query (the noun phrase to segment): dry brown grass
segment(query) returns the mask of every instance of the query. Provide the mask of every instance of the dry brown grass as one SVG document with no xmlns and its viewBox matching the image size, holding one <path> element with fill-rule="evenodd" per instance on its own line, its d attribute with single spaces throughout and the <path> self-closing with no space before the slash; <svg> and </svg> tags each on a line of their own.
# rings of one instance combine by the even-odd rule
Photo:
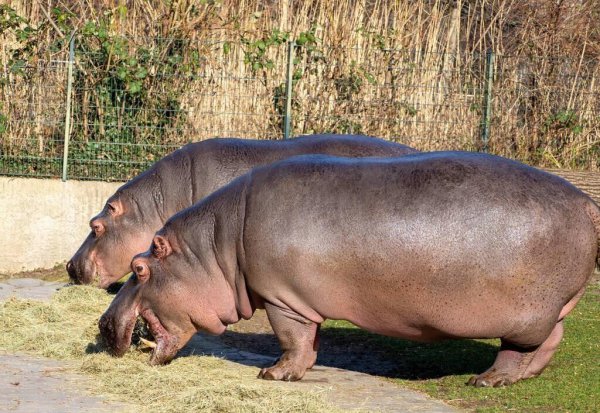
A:
<svg viewBox="0 0 600 413">
<path fill-rule="evenodd" d="M 16 273 L 0 273 L 0 281 L 9 279 L 28 278 L 38 279 L 46 281 L 57 281 L 68 283 L 69 279 L 68 275 L 65 270 L 65 263 L 61 263 L 52 268 L 48 269 L 42 269 L 42 268 L 29 271 L 24 271 Z"/>
<path fill-rule="evenodd" d="M 251 41 L 270 37 L 277 28 L 295 38 L 310 31 L 319 39 L 314 50 L 299 49 L 299 76 L 294 89 L 293 134 L 324 132 L 360 132 L 402 141 L 424 150 L 453 149 L 480 150 L 485 54 L 490 47 L 497 53 L 490 151 L 542 166 L 600 169 L 600 93 L 597 80 L 600 55 L 599 2 L 555 1 L 516 2 L 511 0 L 444 1 L 351 0 L 345 1 L 224 1 L 118 2 L 127 6 L 127 13 L 116 12 L 115 2 L 72 0 L 59 2 L 74 13 L 73 25 L 101 19 L 105 11 L 113 10 L 108 22 L 112 32 L 128 36 L 136 44 L 161 50 L 156 38 L 185 38 L 205 58 L 201 79 L 174 78 L 162 83 L 154 81 L 146 85 L 154 94 L 173 92 L 186 114 L 183 135 L 177 127 L 163 135 L 166 142 L 175 144 L 214 136 L 281 137 L 281 102 L 273 103 L 284 80 L 286 56 L 285 45 L 268 48 L 264 58 L 272 60 L 274 68 L 252 71 L 244 59 L 246 49 L 239 44 L 242 37 Z M 64 100 L 63 71 L 38 76 L 24 84 L 15 79 L 4 96 L 5 107 L 11 107 L 11 135 L 5 142 L 35 136 L 41 152 L 53 145 L 60 147 L 60 127 L 38 121 L 44 101 L 54 108 L 45 117 L 59 120 Z M 58 38 L 57 29 L 47 23 L 42 2 L 12 0 L 8 3 L 47 32 L 48 39 Z M 91 124 L 95 115 L 75 119 L 80 138 L 105 139 Z M 95 97 L 78 95 L 75 104 L 93 111 Z M 95 67 L 85 76 L 88 87 L 105 68 Z M 43 44 L 38 46 L 39 57 L 59 56 Z M 33 114 L 26 126 L 21 128 L 19 113 Z M 207 43 L 231 39 L 230 53 L 223 53 L 223 43 Z M 52 84 L 53 93 L 44 93 L 39 84 Z M 7 103 L 16 95 L 21 106 Z M 153 119 L 150 113 L 138 121 Z"/>
<path fill-rule="evenodd" d="M 224 412 L 285 412 L 289 411 L 308 412 L 337 411 L 323 401 L 322 395 L 316 392 L 302 392 L 289 389 L 279 383 L 266 382 L 256 378 L 256 368 L 247 367 L 213 357 L 201 356 L 188 356 L 177 359 L 167 366 L 153 367 L 147 364 L 148 355 L 133 349 L 120 359 L 113 358 L 103 352 L 103 346 L 97 342 L 97 320 L 112 298 L 104 291 L 90 287 L 75 286 L 60 290 L 49 303 L 28 300 L 12 299 L 0 304 L 0 348 L 9 351 L 26 352 L 56 359 L 74 360 L 80 364 L 79 370 L 93 378 L 94 385 L 91 391 L 129 404 L 134 411 L 171 412 L 195 411 Z"/>
</svg>

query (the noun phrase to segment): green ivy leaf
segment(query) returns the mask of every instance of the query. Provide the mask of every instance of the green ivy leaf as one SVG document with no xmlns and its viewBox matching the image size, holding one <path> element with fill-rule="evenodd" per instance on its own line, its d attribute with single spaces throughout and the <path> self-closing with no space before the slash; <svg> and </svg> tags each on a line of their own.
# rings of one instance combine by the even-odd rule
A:
<svg viewBox="0 0 600 413">
<path fill-rule="evenodd" d="M 108 34 L 107 30 L 103 27 L 102 27 L 98 29 L 96 35 L 99 39 L 104 40 L 104 39 L 108 38 Z"/>
<path fill-rule="evenodd" d="M 299 46 L 303 46 L 308 40 L 306 33 L 302 32 L 304 33 L 300 33 L 299 37 L 296 40 L 296 44 Z"/>
<path fill-rule="evenodd" d="M 228 55 L 229 54 L 231 50 L 231 46 L 230 42 L 224 42 L 223 45 L 223 51 L 224 55 Z"/>
<path fill-rule="evenodd" d="M 372 85 L 376 85 L 377 83 L 376 79 L 375 78 L 371 73 L 365 72 L 364 75 L 368 82 Z"/>
<path fill-rule="evenodd" d="M 142 67 L 141 67 L 136 71 L 135 76 L 138 79 L 143 79 L 147 77 L 148 72 L 146 68 Z"/>
<path fill-rule="evenodd" d="M 90 21 L 87 21 L 82 29 L 82 33 L 85 35 L 93 35 L 97 34 L 97 28 L 95 23 Z"/>
<path fill-rule="evenodd" d="M 142 87 L 141 82 L 137 81 L 133 81 L 129 83 L 128 84 L 128 91 L 132 94 L 136 94 L 140 92 Z"/>
<path fill-rule="evenodd" d="M 117 13 L 118 13 L 120 18 L 125 18 L 127 14 L 127 6 L 125 5 L 121 5 L 117 7 Z"/>
<path fill-rule="evenodd" d="M 122 80 L 125 80 L 128 76 L 128 69 L 122 66 L 118 68 L 117 67 L 116 73 L 118 78 Z"/>
<path fill-rule="evenodd" d="M 5 115 L 1 113 L 0 114 L 0 134 L 1 134 L 5 133 L 8 129 L 8 117 Z"/>
<path fill-rule="evenodd" d="M 28 26 L 23 29 L 16 30 L 15 33 L 18 40 L 22 42 L 27 41 L 35 32 L 35 30 Z"/>
<path fill-rule="evenodd" d="M 25 60 L 19 59 L 15 61 L 10 65 L 10 71 L 15 74 L 23 74 L 25 70 L 23 70 L 26 66 L 27 62 Z"/>
</svg>

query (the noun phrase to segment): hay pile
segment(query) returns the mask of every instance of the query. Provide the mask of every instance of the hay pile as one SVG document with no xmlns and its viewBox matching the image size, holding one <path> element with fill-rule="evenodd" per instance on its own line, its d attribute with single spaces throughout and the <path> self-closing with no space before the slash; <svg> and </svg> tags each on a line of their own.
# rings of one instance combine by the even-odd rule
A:
<svg viewBox="0 0 600 413">
<path fill-rule="evenodd" d="M 161 412 L 199 411 L 232 412 L 294 411 L 305 412 L 335 410 L 324 402 L 320 394 L 294 391 L 279 383 L 266 382 L 256 379 L 257 369 L 206 356 L 190 356 L 177 359 L 167 366 L 155 367 L 147 365 L 148 355 L 134 348 L 121 359 L 109 357 L 98 338 L 97 320 L 113 298 L 105 292 L 91 287 L 77 286 L 61 289 L 49 303 L 28 300 L 12 299 L 0 304 L 0 348 L 9 351 L 21 351 L 58 359 L 75 360 L 80 362 L 80 370 L 93 378 L 96 385 L 92 391 L 112 399 L 129 403 L 136 410 Z"/>
</svg>

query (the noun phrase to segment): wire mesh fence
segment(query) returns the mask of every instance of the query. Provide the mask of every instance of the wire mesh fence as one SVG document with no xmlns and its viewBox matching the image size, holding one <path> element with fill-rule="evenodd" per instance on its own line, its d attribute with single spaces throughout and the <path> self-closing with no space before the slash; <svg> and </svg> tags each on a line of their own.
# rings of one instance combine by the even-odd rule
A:
<svg viewBox="0 0 600 413">
<path fill-rule="evenodd" d="M 0 173 L 10 175 L 39 176 L 60 176 L 60 169 L 64 139 L 64 129 L 66 62 L 59 60 L 39 61 L 37 66 L 24 68 L 18 81 L 6 82 L 2 87 L 2 102 L 0 124 Z"/>
<path fill-rule="evenodd" d="M 579 168 L 583 166 L 596 170 L 600 169 L 600 90 L 597 80 L 600 67 L 600 62 L 596 59 L 575 59 L 559 56 L 544 58 L 533 56 L 527 59 L 516 56 L 504 56 L 497 60 L 495 72 L 493 100 L 494 114 L 492 126 L 495 135 L 502 138 L 496 140 L 494 148 L 496 152 L 510 155 L 515 154 L 534 164 L 540 164 L 556 168 Z"/>
<path fill-rule="evenodd" d="M 64 178 L 77 179 L 127 180 L 169 152 L 189 142 L 215 137 L 238 137 L 281 140 L 289 135 L 332 132 L 369 134 L 405 143 L 423 150 L 457 149 L 490 151 L 515 158 L 558 166 L 600 168 L 600 91 L 597 84 L 598 61 L 547 59 L 482 55 L 385 48 L 374 45 L 321 49 L 312 42 L 291 45 L 285 38 L 276 36 L 268 40 L 235 42 L 161 38 L 106 38 L 81 34 L 73 37 L 73 56 L 64 48 L 49 60 L 15 69 L 4 62 L 0 114 L 0 174 L 43 177 L 61 177 L 63 162 L 67 169 Z M 558 162 L 556 150 L 569 155 Z M 68 75 L 69 65 L 73 71 L 70 82 Z M 287 118 L 291 132 L 285 128 Z"/>
</svg>

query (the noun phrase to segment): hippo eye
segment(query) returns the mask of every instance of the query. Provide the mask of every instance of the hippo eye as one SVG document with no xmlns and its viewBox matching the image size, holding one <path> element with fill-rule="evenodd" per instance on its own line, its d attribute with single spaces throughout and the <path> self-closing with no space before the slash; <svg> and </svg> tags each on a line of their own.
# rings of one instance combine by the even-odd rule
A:
<svg viewBox="0 0 600 413">
<path fill-rule="evenodd" d="M 110 213 L 114 213 L 116 210 L 116 209 L 112 204 L 108 203 L 107 204 L 107 208 Z"/>
</svg>

